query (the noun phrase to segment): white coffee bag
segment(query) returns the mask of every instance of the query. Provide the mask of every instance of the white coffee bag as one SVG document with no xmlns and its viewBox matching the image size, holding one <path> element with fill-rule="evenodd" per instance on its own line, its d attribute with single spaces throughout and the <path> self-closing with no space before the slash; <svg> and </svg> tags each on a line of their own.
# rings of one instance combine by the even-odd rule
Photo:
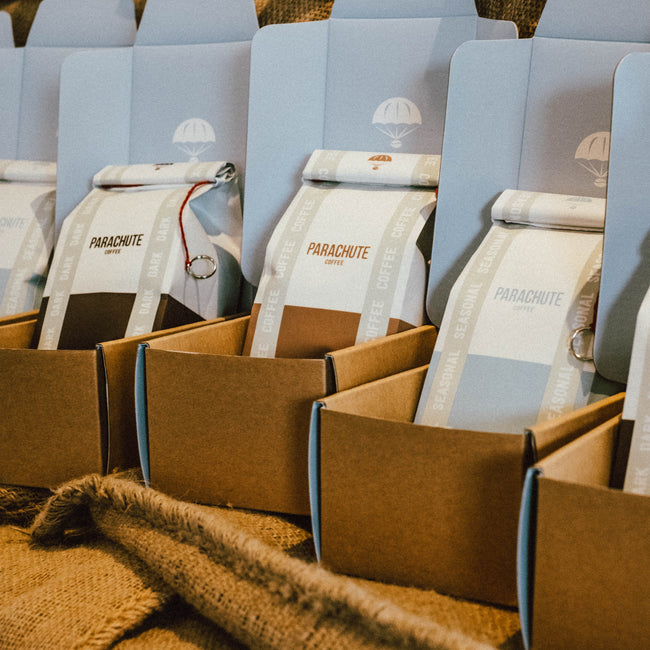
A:
<svg viewBox="0 0 650 650">
<path fill-rule="evenodd" d="M 39 349 L 91 349 L 98 342 L 136 335 L 234 312 L 237 307 L 240 283 L 241 207 L 235 169 L 229 162 L 115 166 L 107 167 L 94 176 L 92 191 L 65 220 L 56 249 L 36 329 Z"/>
<path fill-rule="evenodd" d="M 303 173 L 303 185 L 278 224 L 268 244 L 262 276 L 253 307 L 244 353 L 259 357 L 320 357 L 326 352 L 423 324 L 427 267 L 425 257 L 416 244 L 435 206 L 440 156 L 316 150 L 311 156 Z"/>
<path fill-rule="evenodd" d="M 605 200 L 526 192 L 509 192 L 496 201 L 491 229 L 455 282 L 447 304 L 415 419 L 418 424 L 461 429 L 520 433 L 528 426 L 556 417 L 620 389 L 597 375 L 591 357 L 594 311 L 599 292 Z M 600 214 L 595 219 L 585 209 L 585 205 Z M 539 220 L 534 218 L 539 203 L 542 207 Z"/>
<path fill-rule="evenodd" d="M 644 495 L 650 495 L 650 317 L 650 291 L 648 291 L 639 309 L 636 322 L 622 418 L 619 428 L 619 440 L 613 481 L 616 487 L 621 487 L 619 476 L 623 477 L 622 488 L 626 491 Z"/>
<path fill-rule="evenodd" d="M 40 305 L 51 253 L 54 243 L 54 220 L 56 181 L 56 164 L 52 162 L 41 162 L 18 160 L 0 160 L 0 317 L 37 309 Z"/>
</svg>

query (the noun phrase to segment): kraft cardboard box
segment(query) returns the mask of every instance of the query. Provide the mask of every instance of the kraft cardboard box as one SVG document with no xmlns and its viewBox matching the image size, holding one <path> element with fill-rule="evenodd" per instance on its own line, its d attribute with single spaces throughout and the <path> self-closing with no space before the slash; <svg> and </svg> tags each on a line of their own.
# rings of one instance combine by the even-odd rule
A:
<svg viewBox="0 0 650 650">
<path fill-rule="evenodd" d="M 144 475 L 153 487 L 178 497 L 201 502 L 304 515 L 309 514 L 308 476 L 307 468 L 310 413 L 313 401 L 331 393 L 421 364 L 432 353 L 436 328 L 425 326 L 331 353 L 322 359 L 253 358 L 241 356 L 250 316 L 243 317 L 150 341 L 140 345 L 136 369 L 138 433 Z"/>
<path fill-rule="evenodd" d="M 99 434 L 91 445 L 86 444 L 85 435 L 99 432 L 100 413 L 97 360 L 68 354 L 53 365 L 51 356 L 44 357 L 29 349 L 29 337 L 33 331 L 35 314 L 31 312 L 0 320 L 0 382 L 2 386 L 0 406 L 3 415 L 0 427 L 0 482 L 32 485 L 53 485 L 82 471 L 97 471 L 103 468 Z M 133 43 L 136 28 L 133 4 L 124 0 L 77 2 L 45 0 L 39 5 L 25 48 L 13 48 L 13 41 L 1 50 L 0 81 L 3 91 L 0 95 L 0 150 L 3 158 L 56 161 L 57 157 L 57 127 L 60 71 L 65 58 L 81 49 L 103 48 L 118 49 Z M 84 409 L 85 398 L 92 400 L 93 410 Z M 57 400 L 60 393 L 65 399 Z"/>
<path fill-rule="evenodd" d="M 10 322 L 6 319 L 0 322 L 0 394 L 2 398 L 2 417 L 0 421 L 0 483 L 40 487 L 52 487 L 87 473 L 104 473 L 116 468 L 125 469 L 138 466 L 134 397 L 134 372 L 138 344 L 147 338 L 168 333 L 172 330 L 99 344 L 95 350 L 64 350 L 48 351 L 29 349 L 36 323 L 34 311 Z M 196 323 L 176 329 L 181 330 L 200 326 L 204 323 Z"/>
<path fill-rule="evenodd" d="M 650 497 L 609 488 L 620 420 L 616 415 L 538 463 L 528 471 L 522 503 L 519 543 L 520 616 L 526 648 L 548 648 L 633 649 L 646 647 L 650 633 L 647 586 L 650 580 L 648 523 L 650 519 Z"/>
<path fill-rule="evenodd" d="M 314 405 L 310 437 L 310 484 L 313 528 L 318 557 L 326 567 L 340 572 L 379 580 L 428 588 L 466 598 L 513 606 L 517 604 L 516 555 L 518 517 L 524 475 L 527 467 L 621 410 L 621 397 L 610 398 L 578 415 L 564 416 L 551 427 L 536 427 L 517 434 L 457 430 L 416 425 L 413 421 L 427 366 L 400 373 L 320 400 Z"/>
</svg>

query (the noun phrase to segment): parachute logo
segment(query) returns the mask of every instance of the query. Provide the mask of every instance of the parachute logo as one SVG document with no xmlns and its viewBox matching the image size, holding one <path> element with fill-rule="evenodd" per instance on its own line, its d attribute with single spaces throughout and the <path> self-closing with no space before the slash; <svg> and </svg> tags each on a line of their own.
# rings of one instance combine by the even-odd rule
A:
<svg viewBox="0 0 650 650">
<path fill-rule="evenodd" d="M 182 122 L 175 130 L 172 141 L 178 148 L 190 157 L 190 162 L 197 162 L 199 156 L 207 150 L 216 142 L 216 138 L 214 130 L 208 122 L 200 118 L 192 118 Z"/>
<path fill-rule="evenodd" d="M 415 130 L 422 124 L 422 120 L 420 112 L 417 106 L 411 101 L 405 98 L 399 97 L 394 97 L 386 100 L 379 105 L 375 111 L 372 119 L 372 123 L 379 131 L 392 139 L 391 143 L 391 147 L 397 149 L 402 146 L 402 138 Z"/>
<path fill-rule="evenodd" d="M 377 171 L 380 167 L 382 165 L 392 161 L 391 155 L 379 154 L 378 155 L 374 155 L 368 158 L 368 162 L 372 163 L 372 169 Z"/>
<path fill-rule="evenodd" d="M 594 186 L 601 188 L 605 187 L 607 182 L 610 141 L 610 133 L 606 131 L 602 131 L 593 133 L 586 137 L 579 145 L 575 153 L 575 158 L 581 166 L 594 176 Z"/>
</svg>

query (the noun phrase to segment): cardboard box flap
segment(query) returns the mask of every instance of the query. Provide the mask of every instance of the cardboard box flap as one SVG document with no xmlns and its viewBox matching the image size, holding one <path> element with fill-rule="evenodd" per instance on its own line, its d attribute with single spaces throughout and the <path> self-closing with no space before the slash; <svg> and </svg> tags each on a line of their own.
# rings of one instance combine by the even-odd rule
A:
<svg viewBox="0 0 650 650">
<path fill-rule="evenodd" d="M 355 346 L 329 353 L 326 357 L 331 358 L 337 392 L 390 375 L 427 364 L 431 357 L 437 334 L 437 329 L 429 325 L 374 340 Z"/>
<path fill-rule="evenodd" d="M 32 340 L 36 319 L 29 319 L 15 320 L 6 324 L 3 322 L 0 331 L 0 348 L 15 349 L 28 348 Z"/>
<path fill-rule="evenodd" d="M 106 396 L 104 400 L 107 406 L 107 465 L 109 469 L 116 467 L 126 469 L 130 467 L 138 454 L 137 445 L 137 426 L 133 406 L 136 358 L 138 348 L 141 343 L 169 333 L 169 330 L 162 330 L 157 332 L 99 343 L 96 347 L 98 359 L 98 369 L 100 380 L 103 379 L 103 387 Z M 175 328 L 176 333 L 202 326 L 202 321 Z"/>
<path fill-rule="evenodd" d="M 608 33 L 600 32 L 598 40 L 584 40 L 582 27 L 598 10 L 583 1 L 580 13 L 573 2 L 572 31 L 564 30 L 560 36 L 550 33 L 550 24 L 544 35 L 518 41 L 473 41 L 461 45 L 452 58 L 443 148 L 445 153 L 441 168 L 427 303 L 428 314 L 434 324 L 440 324 L 451 287 L 491 225 L 490 208 L 497 196 L 507 188 L 604 198 L 607 184 L 607 155 L 611 117 L 613 75 L 619 61 L 630 52 L 650 49 L 648 42 L 639 42 L 636 29 L 625 21 L 628 30 L 621 34 L 618 26 Z M 554 0 L 546 5 L 543 15 L 561 10 L 564 3 Z M 630 0 L 616 7 L 616 11 L 638 8 L 641 3 Z M 616 21 L 611 8 L 609 25 Z"/>
<path fill-rule="evenodd" d="M 59 93 L 59 79 L 62 63 L 69 54 L 80 49 L 127 46 L 133 43 L 136 31 L 134 6 L 131 0 L 44 0 L 39 5 L 24 48 L 8 48 L 0 51 L 0 86 L 4 90 L 0 96 L 0 113 L 3 117 L 0 127 L 0 158 L 57 161 L 57 128 Z"/>
<path fill-rule="evenodd" d="M 319 401 L 323 407 L 331 408 L 344 413 L 363 416 L 371 413 L 374 418 L 398 421 L 412 421 L 414 416 L 423 382 L 426 374 L 427 366 L 422 366 L 407 370 L 396 375 L 392 375 L 347 389 L 343 396 L 341 392 L 325 397 Z M 371 383 L 372 390 L 367 389 Z"/>
<path fill-rule="evenodd" d="M 9 48 L 14 47 L 14 42 L 13 29 L 11 15 L 5 11 L 0 11 L 0 48 Z"/>
<path fill-rule="evenodd" d="M 54 487 L 64 481 L 91 472 L 103 473 L 106 467 L 106 427 L 103 383 L 98 382 L 97 356 L 94 350 L 48 351 L 18 348 L 1 349 L 0 376 L 0 393 L 11 398 L 3 402 L 0 426 L 0 482 L 9 484 Z M 33 329 L 34 321 L 19 324 Z"/>
<path fill-rule="evenodd" d="M 491 33 L 472 9 L 469 2 L 425 2 L 421 0 L 376 3 L 336 0 L 330 20 L 263 27 L 254 37 L 252 48 L 247 160 L 247 184 L 242 265 L 245 277 L 254 285 L 259 284 L 266 245 L 275 226 L 300 185 L 301 170 L 314 149 L 344 149 L 348 150 L 439 154 L 441 150 L 449 65 L 452 53 L 463 42 L 485 36 L 516 37 L 516 29 L 512 23 L 499 23 L 504 29 Z M 396 122 L 384 122 L 376 113 L 391 109 L 391 101 Z M 407 124 L 399 122 L 398 104 L 408 108 Z"/>
<path fill-rule="evenodd" d="M 533 462 L 546 457 L 554 451 L 590 430 L 601 423 L 620 414 L 623 407 L 624 393 L 618 393 L 560 417 L 546 421 L 529 429 L 534 441 L 536 457 Z"/>
<path fill-rule="evenodd" d="M 221 318 L 206 322 L 193 323 L 176 329 L 173 333 L 165 332 L 149 334 L 142 337 L 136 353 L 134 385 L 136 431 L 137 444 L 141 467 L 146 484 L 150 483 L 149 439 L 147 405 L 147 378 L 145 350 L 150 348 L 176 352 L 236 355 L 241 353 L 250 316 L 248 316 L 225 321 Z"/>
<path fill-rule="evenodd" d="M 33 310 L 33 311 L 10 315 L 0 318 L 0 327 L 8 324 L 20 322 L 28 320 L 32 320 L 36 318 L 38 314 L 38 310 Z"/>
<path fill-rule="evenodd" d="M 627 382 L 637 313 L 650 283 L 650 267 L 648 263 L 650 239 L 650 227 L 645 215 L 650 197 L 650 189 L 647 180 L 650 170 L 650 130 L 647 126 L 647 116 L 650 109 L 650 53 L 631 53 L 621 61 L 616 71 L 614 82 L 607 204 L 607 215 L 605 225 L 602 277 L 594 347 L 595 364 L 601 374 L 616 381 Z"/>
<path fill-rule="evenodd" d="M 246 316 L 227 320 L 220 318 L 195 324 L 194 327 L 185 327 L 172 333 L 156 337 L 147 336 L 147 343 L 149 348 L 180 352 L 215 354 L 237 355 L 241 353 L 250 317 Z"/>
<path fill-rule="evenodd" d="M 61 75 L 61 110 L 56 219 L 58 233 L 64 217 L 88 194 L 93 174 L 108 164 L 119 164 L 224 160 L 235 163 L 241 178 L 244 174 L 248 100 L 250 41 L 253 29 L 251 12 L 255 11 L 253 2 L 189 0 L 180 4 L 169 0 L 157 0 L 146 5 L 135 46 L 126 50 L 80 53 L 67 60 Z M 76 144 L 81 141 L 86 145 L 80 149 Z"/>
<path fill-rule="evenodd" d="M 251 40 L 258 27 L 258 22 L 254 4 L 237 0 L 194 0 L 190 11 L 187 3 L 179 3 L 175 0 L 148 0 L 139 26 L 136 41 L 138 45 L 194 44 L 207 43 L 215 43 Z"/>
<path fill-rule="evenodd" d="M 559 480 L 575 482 L 586 485 L 605 487 L 609 485 L 620 416 L 619 414 L 577 438 L 540 461 L 537 466 L 545 476 Z"/>
<path fill-rule="evenodd" d="M 148 436 L 147 402 L 146 391 L 146 379 L 145 356 L 146 343 L 138 346 L 136 355 L 134 400 L 135 408 L 136 432 L 137 444 L 141 470 L 146 485 L 150 485 L 150 466 Z"/>
<path fill-rule="evenodd" d="M 134 438 L 140 460 L 141 467 L 145 481 L 149 485 L 150 477 L 146 391 L 145 349 L 157 346 L 166 349 L 175 342 L 179 351 L 196 351 L 194 350 L 186 350 L 185 342 L 189 341 L 189 347 L 196 340 L 201 340 L 200 336 L 195 339 L 191 334 L 193 330 L 206 327 L 208 332 L 210 322 L 201 321 L 178 327 L 171 333 L 165 330 L 127 339 L 136 343 L 137 347 L 135 351 L 135 369 L 132 375 L 133 384 L 128 387 L 133 389 L 135 409 Z M 223 322 L 223 318 L 215 319 L 214 323 Z M 243 345 L 243 336 L 239 346 Z"/>
<path fill-rule="evenodd" d="M 650 42 L 650 8 L 645 0 L 628 0 L 614 4 L 605 0 L 547 0 L 535 32 L 535 36 L 592 40 L 627 41 Z"/>
</svg>

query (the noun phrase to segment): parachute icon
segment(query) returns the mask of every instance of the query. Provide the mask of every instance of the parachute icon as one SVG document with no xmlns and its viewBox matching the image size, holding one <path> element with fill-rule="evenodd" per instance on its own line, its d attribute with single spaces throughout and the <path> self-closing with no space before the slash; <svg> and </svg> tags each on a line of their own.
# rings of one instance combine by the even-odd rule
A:
<svg viewBox="0 0 650 650">
<path fill-rule="evenodd" d="M 198 156 L 212 146 L 216 141 L 215 133 L 211 125 L 206 121 L 200 118 L 192 118 L 182 122 L 175 130 L 172 141 L 178 148 L 190 157 L 190 162 L 194 162 L 198 161 Z"/>
<path fill-rule="evenodd" d="M 394 97 L 386 100 L 379 105 L 375 111 L 372 120 L 372 124 L 382 133 L 392 138 L 391 146 L 396 149 L 402 146 L 402 138 L 416 129 L 422 124 L 422 120 L 420 112 L 417 106 L 411 101 L 405 98 L 399 97 Z"/>
<path fill-rule="evenodd" d="M 379 154 L 378 155 L 374 155 L 368 158 L 368 162 L 372 162 L 372 170 L 378 170 L 380 166 L 388 162 L 392 161 L 391 155 Z"/>
<path fill-rule="evenodd" d="M 594 132 L 582 140 L 575 153 L 575 158 L 582 167 L 595 177 L 594 185 L 600 188 L 605 187 L 607 182 L 610 140 L 610 134 L 608 131 Z"/>
</svg>

